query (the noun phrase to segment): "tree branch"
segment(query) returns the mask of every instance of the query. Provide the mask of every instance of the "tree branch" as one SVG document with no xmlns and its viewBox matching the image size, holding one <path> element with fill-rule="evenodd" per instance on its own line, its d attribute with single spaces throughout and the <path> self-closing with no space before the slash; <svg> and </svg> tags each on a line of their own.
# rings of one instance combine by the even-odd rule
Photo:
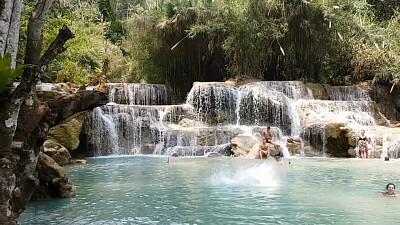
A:
<svg viewBox="0 0 400 225">
<path fill-rule="evenodd" d="M 48 17 L 49 10 L 52 5 L 54 0 L 40 0 L 36 6 L 35 10 L 33 11 L 28 24 L 26 53 L 25 58 L 25 64 L 35 64 L 39 61 L 40 55 L 42 49 L 43 41 L 43 28 L 46 21 Z"/>
<path fill-rule="evenodd" d="M 60 29 L 58 34 L 56 38 L 49 47 L 48 49 L 39 61 L 37 65 L 31 67 L 27 67 L 23 72 L 22 79 L 20 84 L 7 100 L 3 101 L 0 110 L 0 118 L 5 121 L 0 121 L 0 137 L 4 139 L 0 143 L 0 152 L 11 152 L 11 144 L 16 127 L 17 123 L 20 106 L 21 104 L 26 98 L 34 89 L 36 84 L 39 80 L 50 64 L 55 57 L 65 51 L 67 49 L 63 46 L 68 40 L 74 38 L 74 35 L 68 27 L 65 24 L 62 29 Z"/>
<path fill-rule="evenodd" d="M 54 40 L 35 66 L 26 68 L 23 73 L 20 85 L 17 88 L 11 95 L 11 101 L 28 95 L 30 91 L 34 90 L 35 85 L 39 81 L 41 77 L 55 57 L 65 51 L 67 49 L 64 45 L 68 40 L 74 38 L 75 36 L 69 28 L 65 25 L 63 25 L 62 29 L 60 29 L 58 34 L 55 40 Z"/>
</svg>

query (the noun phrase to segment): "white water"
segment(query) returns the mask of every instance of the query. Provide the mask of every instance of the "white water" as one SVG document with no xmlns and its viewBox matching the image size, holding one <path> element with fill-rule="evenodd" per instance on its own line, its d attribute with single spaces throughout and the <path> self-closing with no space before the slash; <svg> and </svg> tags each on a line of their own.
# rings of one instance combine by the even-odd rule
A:
<svg viewBox="0 0 400 225">
<path fill-rule="evenodd" d="M 279 176 L 277 176 L 276 171 L 277 164 L 271 160 L 267 162 L 266 161 L 248 168 L 238 167 L 240 168 L 225 168 L 217 170 L 214 173 L 211 177 L 211 181 L 213 185 L 219 185 L 242 186 L 255 186 L 266 187 L 279 188 Z"/>
<path fill-rule="evenodd" d="M 169 102 L 165 87 L 158 85 L 130 84 L 109 84 L 110 100 L 126 104 L 122 106 L 118 104 L 103 106 L 101 110 L 94 110 L 94 132 L 91 138 L 97 155 L 111 154 L 155 154 L 168 155 L 175 154 L 183 156 L 197 156 L 212 152 L 218 152 L 225 154 L 232 138 L 240 134 L 254 136 L 259 140 L 261 131 L 268 126 L 273 127 L 276 132 L 273 139 L 281 146 L 280 151 L 286 157 L 291 156 L 286 146 L 287 136 L 300 137 L 321 149 L 320 156 L 324 156 L 326 140 L 325 135 L 325 124 L 332 122 L 342 122 L 355 129 L 361 129 L 365 127 L 377 125 L 373 114 L 378 110 L 375 102 L 371 101 L 366 90 L 359 87 L 331 87 L 327 89 L 330 100 L 315 100 L 310 89 L 300 81 L 279 82 L 275 81 L 249 83 L 238 87 L 234 87 L 224 83 L 207 83 L 195 85 L 188 94 L 186 104 L 166 106 L 150 106 Z M 302 141 L 299 154 L 304 154 L 304 145 Z M 109 150 L 103 150 L 106 145 Z"/>
</svg>

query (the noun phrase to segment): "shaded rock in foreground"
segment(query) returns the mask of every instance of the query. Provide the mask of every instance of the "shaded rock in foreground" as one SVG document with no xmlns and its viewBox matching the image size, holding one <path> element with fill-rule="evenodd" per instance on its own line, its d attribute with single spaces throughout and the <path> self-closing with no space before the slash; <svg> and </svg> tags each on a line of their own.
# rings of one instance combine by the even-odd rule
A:
<svg viewBox="0 0 400 225">
<path fill-rule="evenodd" d="M 39 183 L 40 189 L 36 193 L 35 197 L 47 198 L 51 198 L 64 197 L 62 198 L 72 197 L 76 195 L 76 188 L 69 178 L 64 168 L 60 166 L 49 156 L 43 153 L 39 153 L 37 169 L 39 173 L 40 185 Z"/>
</svg>

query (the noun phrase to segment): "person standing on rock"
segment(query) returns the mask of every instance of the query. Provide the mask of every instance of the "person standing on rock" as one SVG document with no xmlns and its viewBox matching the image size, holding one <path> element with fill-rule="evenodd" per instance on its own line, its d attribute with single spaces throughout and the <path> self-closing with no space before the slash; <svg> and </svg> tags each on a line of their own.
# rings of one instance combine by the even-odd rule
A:
<svg viewBox="0 0 400 225">
<path fill-rule="evenodd" d="M 259 153 L 260 159 L 263 159 L 263 155 L 265 155 L 268 160 L 270 153 L 269 145 L 264 137 L 263 140 L 262 144 L 259 145 Z"/>
<path fill-rule="evenodd" d="M 262 132 L 262 137 L 266 139 L 267 143 L 273 144 L 276 149 L 278 149 L 279 145 L 275 142 L 272 139 L 272 134 L 270 130 L 270 129 L 269 125 L 266 130 Z"/>
<path fill-rule="evenodd" d="M 367 147 L 366 142 L 367 138 L 365 134 L 365 131 L 363 130 L 361 130 L 361 133 L 358 139 L 358 146 L 360 154 L 362 159 L 366 159 L 367 157 Z"/>
<path fill-rule="evenodd" d="M 373 159 L 374 157 L 374 147 L 372 141 L 370 137 L 368 137 L 366 143 L 366 145 L 368 153 L 368 157 L 369 159 Z"/>
</svg>

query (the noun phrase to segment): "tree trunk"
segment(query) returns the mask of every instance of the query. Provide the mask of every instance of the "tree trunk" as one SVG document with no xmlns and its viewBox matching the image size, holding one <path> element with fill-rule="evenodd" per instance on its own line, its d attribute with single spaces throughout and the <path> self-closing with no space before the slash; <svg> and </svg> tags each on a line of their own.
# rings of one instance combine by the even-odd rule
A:
<svg viewBox="0 0 400 225">
<path fill-rule="evenodd" d="M 20 18 L 23 6 L 23 0 L 5 0 L 3 5 L 3 10 L 0 15 L 0 53 L 2 57 L 6 52 L 11 53 L 12 57 L 12 62 L 11 67 L 14 68 L 16 64 L 16 57 L 18 49 L 19 34 L 20 28 Z"/>
<path fill-rule="evenodd" d="M 51 6 L 54 0 L 40 0 L 37 5 L 30 18 L 28 24 L 27 41 L 27 45 L 25 59 L 25 64 L 31 64 L 36 65 L 39 59 L 40 59 L 40 55 L 42 50 L 43 38 L 43 28 L 46 21 L 48 17 L 48 13 Z"/>
<path fill-rule="evenodd" d="M 3 55 L 5 52 L 7 43 L 7 39 L 10 26 L 11 17 L 13 8 L 14 0 L 5 0 L 4 2 L 3 9 L 0 15 L 0 53 Z"/>
<path fill-rule="evenodd" d="M 10 53 L 12 57 L 11 68 L 15 68 L 16 64 L 16 60 L 18 49 L 19 38 L 20 24 L 20 20 L 21 14 L 23 7 L 23 0 L 15 0 L 12 14 L 11 18 L 11 22 L 8 34 L 6 50 L 5 51 L 6 53 Z"/>
<path fill-rule="evenodd" d="M 8 99 L 0 103 L 0 118 L 2 122 L 0 124 L 0 182 L 0 220 L 2 224 L 15 224 L 19 216 L 25 208 L 36 186 L 36 177 L 35 172 L 38 154 L 42 145 L 45 140 L 47 131 L 49 126 L 50 115 L 45 108 L 38 103 L 33 92 L 35 86 L 54 58 L 58 55 L 66 50 L 64 43 L 75 36 L 65 24 L 60 30 L 56 38 L 49 47 L 49 48 L 38 62 L 36 66 L 26 68 L 23 73 L 21 83 L 11 95 Z M 17 123 L 21 102 L 26 106 L 36 108 L 36 114 L 31 116 L 41 121 L 22 144 L 22 148 L 15 154 L 12 153 L 11 147 L 15 130 Z"/>
</svg>

